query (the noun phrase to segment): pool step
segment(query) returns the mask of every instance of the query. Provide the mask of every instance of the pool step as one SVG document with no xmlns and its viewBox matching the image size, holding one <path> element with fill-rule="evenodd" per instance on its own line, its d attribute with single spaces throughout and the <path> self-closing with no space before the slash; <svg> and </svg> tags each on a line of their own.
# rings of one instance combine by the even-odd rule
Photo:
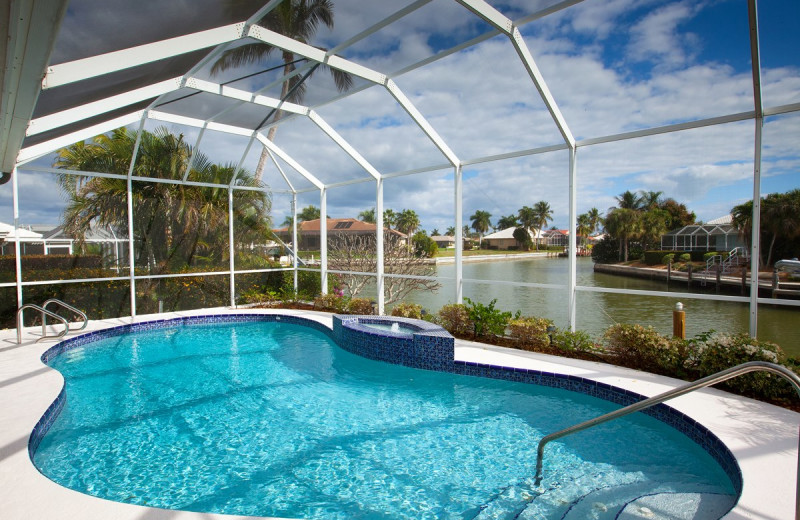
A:
<svg viewBox="0 0 800 520">
<path fill-rule="evenodd" d="M 626 504 L 617 517 L 620 520 L 674 520 L 719 519 L 733 507 L 736 498 L 728 495 L 709 493 L 661 493 L 640 497 Z"/>
</svg>

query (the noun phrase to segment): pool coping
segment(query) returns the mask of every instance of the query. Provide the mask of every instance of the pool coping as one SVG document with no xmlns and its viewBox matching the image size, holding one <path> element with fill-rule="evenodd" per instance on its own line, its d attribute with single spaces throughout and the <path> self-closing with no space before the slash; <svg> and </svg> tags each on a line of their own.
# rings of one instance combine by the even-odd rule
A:
<svg viewBox="0 0 800 520">
<path fill-rule="evenodd" d="M 255 518 L 158 509 L 109 501 L 64 488 L 41 475 L 31 463 L 28 453 L 28 438 L 42 416 L 63 389 L 63 379 L 59 373 L 42 364 L 40 356 L 59 342 L 50 340 L 34 343 L 41 333 L 41 328 L 29 328 L 24 331 L 22 345 L 16 345 L 16 330 L 0 330 L 0 452 L 0 499 L 7 518 L 44 519 L 58 518 L 181 519 L 213 520 Z M 726 519 L 756 518 L 777 520 L 794 517 L 800 414 L 714 389 L 704 389 L 670 401 L 669 406 L 693 419 L 716 435 L 732 452 L 741 469 L 743 481 L 742 494 L 735 508 L 726 515 Z M 641 395 L 652 396 L 685 383 L 678 380 L 609 365 L 522 351 L 455 339 L 456 363 L 504 367 L 558 374 L 590 380 Z M 239 309 L 219 308 L 138 317 L 91 321 L 84 333 L 145 322 L 208 315 L 247 314 L 278 314 L 309 319 L 332 328 L 333 316 L 327 313 L 281 309 Z"/>
</svg>

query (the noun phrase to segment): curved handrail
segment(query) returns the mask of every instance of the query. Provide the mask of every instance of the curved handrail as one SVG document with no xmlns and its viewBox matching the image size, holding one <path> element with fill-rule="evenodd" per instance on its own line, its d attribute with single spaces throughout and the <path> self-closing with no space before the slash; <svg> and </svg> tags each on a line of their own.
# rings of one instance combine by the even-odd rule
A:
<svg viewBox="0 0 800 520">
<path fill-rule="evenodd" d="M 38 310 L 42 313 L 42 337 L 35 341 L 37 342 L 47 338 L 63 338 L 69 331 L 69 324 L 63 317 L 44 308 L 34 304 L 25 304 L 18 309 L 16 318 L 17 324 L 17 343 L 22 344 L 22 325 L 21 320 L 22 312 L 27 308 Z M 64 326 L 64 330 L 56 336 L 46 336 L 46 330 L 45 315 L 48 315 L 56 319 L 61 321 Z"/>
<path fill-rule="evenodd" d="M 800 377 L 785 367 L 772 363 L 760 361 L 751 361 L 730 368 L 647 399 L 601 416 L 589 420 L 543 437 L 538 444 L 535 483 L 537 487 L 541 483 L 544 448 L 551 441 L 644 409 L 654 406 L 668 400 L 717 383 L 725 381 L 746 373 L 757 371 L 767 371 L 783 377 L 789 381 L 800 396 Z M 796 499 L 796 511 L 795 518 L 800 520 L 800 447 L 798 457 L 798 469 Z"/>
<path fill-rule="evenodd" d="M 74 329 L 68 329 L 71 331 L 79 331 L 85 329 L 88 324 L 88 318 L 86 314 L 82 311 L 60 300 L 52 298 L 44 302 L 41 307 L 46 310 L 47 306 L 53 303 L 57 304 L 62 307 L 72 312 L 82 318 L 83 324 L 80 328 Z"/>
</svg>

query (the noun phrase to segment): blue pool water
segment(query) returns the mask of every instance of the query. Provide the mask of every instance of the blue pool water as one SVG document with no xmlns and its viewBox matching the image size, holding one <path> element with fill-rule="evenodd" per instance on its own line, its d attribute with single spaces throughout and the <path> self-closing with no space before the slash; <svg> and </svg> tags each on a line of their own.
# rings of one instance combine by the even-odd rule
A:
<svg viewBox="0 0 800 520">
<path fill-rule="evenodd" d="M 548 445 L 543 485 L 534 486 L 536 444 L 543 435 L 616 408 L 614 404 L 572 392 L 533 385 L 418 370 L 364 359 L 340 349 L 326 335 L 310 328 L 278 321 L 188 326 L 148 331 L 105 339 L 69 350 L 49 363 L 66 377 L 66 405 L 33 456 L 42 474 L 67 487 L 111 500 L 172 509 L 248 515 L 327 519 L 522 518 L 614 518 L 638 497 L 689 496 L 717 497 L 717 518 L 735 503 L 734 490 L 726 474 L 706 452 L 676 431 L 639 413 Z"/>
</svg>

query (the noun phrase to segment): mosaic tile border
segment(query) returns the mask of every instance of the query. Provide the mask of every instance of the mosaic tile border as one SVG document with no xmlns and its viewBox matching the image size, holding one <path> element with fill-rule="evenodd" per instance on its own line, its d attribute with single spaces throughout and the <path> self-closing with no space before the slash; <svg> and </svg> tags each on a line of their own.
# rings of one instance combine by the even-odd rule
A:
<svg viewBox="0 0 800 520">
<path fill-rule="evenodd" d="M 345 350 L 367 358 L 424 369 L 546 386 L 582 393 L 624 406 L 643 400 L 645 396 L 586 378 L 528 369 L 514 368 L 453 360 L 453 337 L 438 326 L 406 318 L 342 315 L 334 315 L 334 329 L 314 320 L 297 316 L 276 314 L 250 314 L 236 313 L 231 314 L 182 317 L 129 324 L 91 332 L 62 341 L 45 352 L 40 359 L 46 364 L 55 357 L 74 348 L 99 340 L 134 332 L 183 326 L 237 322 L 280 322 L 306 326 L 323 333 Z M 642 412 L 681 432 L 708 452 L 728 475 L 738 496 L 742 490 L 742 473 L 734 456 L 716 435 L 688 416 L 662 403 Z M 30 459 L 67 401 L 63 386 L 59 394 L 37 423 L 29 438 L 28 448 Z M 398 321 L 420 329 L 420 333 L 410 334 L 376 330 L 358 324 L 359 319 L 369 323 Z M 421 335 L 430 338 L 432 347 L 415 347 L 412 338 Z M 349 345 L 347 331 L 365 333 L 368 338 Z M 348 322 L 349 330 L 342 326 L 343 321 Z"/>
</svg>

